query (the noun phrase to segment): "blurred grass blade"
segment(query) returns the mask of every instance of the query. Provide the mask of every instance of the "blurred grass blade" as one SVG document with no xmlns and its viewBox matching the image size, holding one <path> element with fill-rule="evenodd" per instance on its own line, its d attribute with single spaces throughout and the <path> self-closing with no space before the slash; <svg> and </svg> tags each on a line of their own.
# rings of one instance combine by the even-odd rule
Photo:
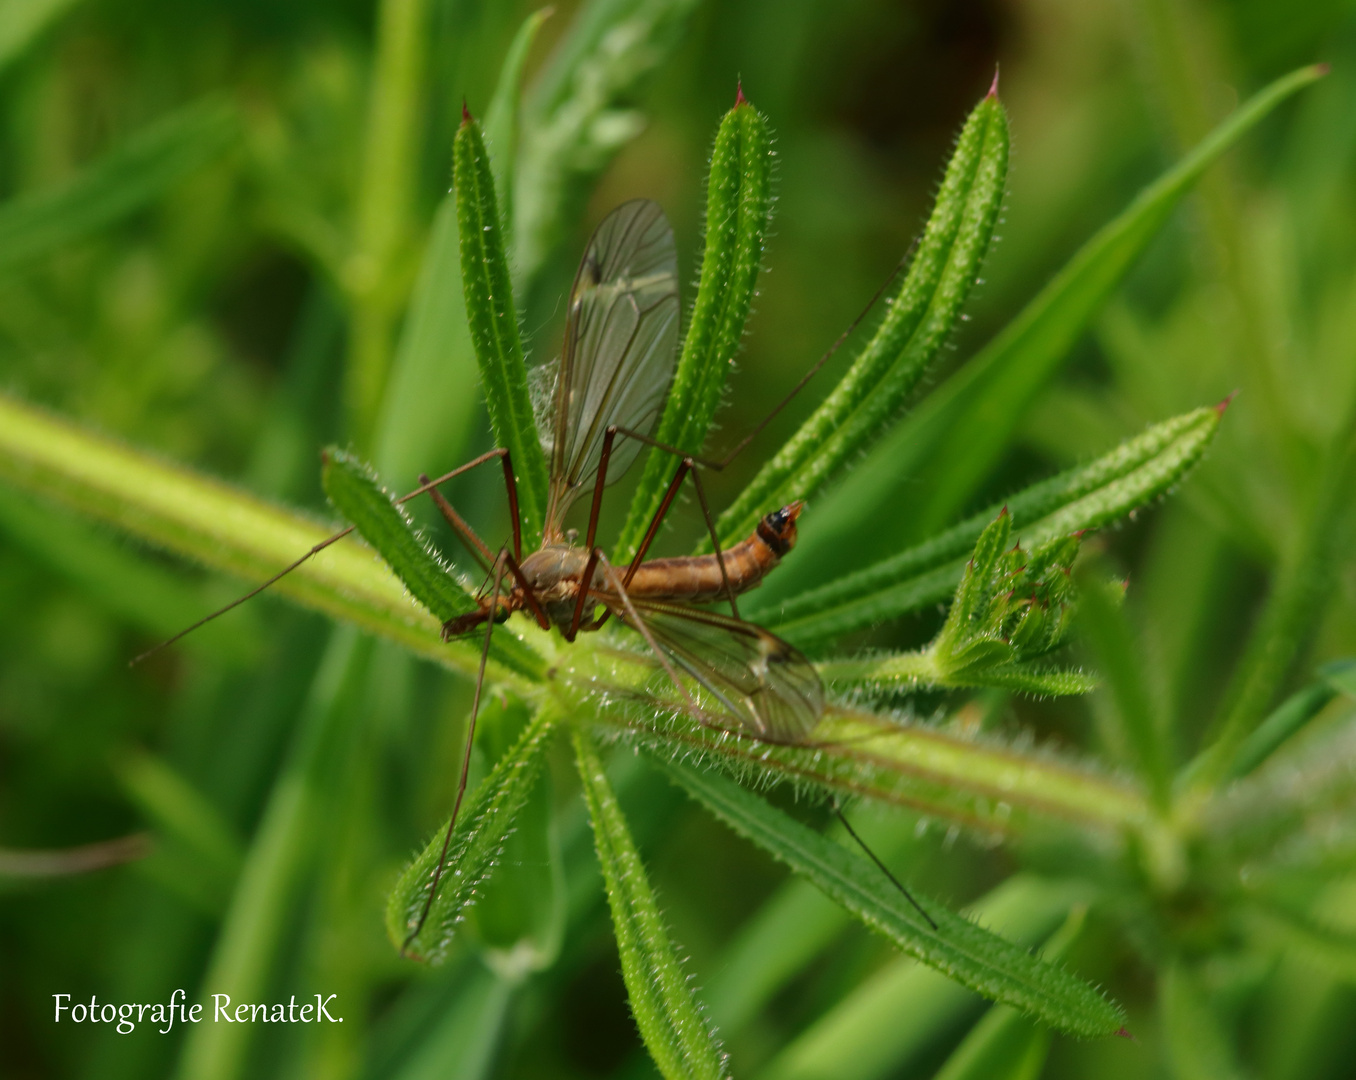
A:
<svg viewBox="0 0 1356 1080">
<path fill-rule="evenodd" d="M 870 976 L 806 1027 L 758 1074 L 758 1080 L 878 1080 L 902 1074 L 902 1066 L 913 1061 L 980 1004 L 980 1000 L 963 986 L 903 955 Z M 1033 947 L 1056 929 L 1079 897 L 1073 889 L 1019 874 L 988 893 L 967 911 L 967 916 L 1027 947 Z"/>
<path fill-rule="evenodd" d="M 1124 1012 L 1092 987 L 1057 966 L 1037 960 L 1029 952 L 955 914 L 935 901 L 916 897 L 937 925 L 932 928 L 870 860 L 806 827 L 728 779 L 717 774 L 672 764 L 663 766 L 670 777 L 735 830 L 814 883 L 873 930 L 886 936 L 902 951 L 986 997 L 1010 1005 L 1064 1031 L 1086 1037 L 1111 1034 L 1123 1027 Z"/>
<path fill-rule="evenodd" d="M 263 1001 L 285 951 L 298 897 L 322 853 L 326 811 L 336 803 L 335 779 L 345 775 L 356 741 L 353 736 L 361 717 L 371 643 L 349 626 L 334 630 L 311 687 L 283 766 L 270 791 L 201 983 L 203 994 L 224 993 L 235 1001 Z M 206 1023 L 191 1027 L 182 1046 L 177 1075 L 187 1080 L 231 1080 L 244 1075 L 256 1030 L 253 1024 Z"/>
<path fill-rule="evenodd" d="M 115 770 L 125 790 L 162 834 L 179 842 L 193 855 L 201 866 L 226 882 L 233 882 L 241 866 L 244 850 L 240 838 L 214 805 L 189 782 L 160 758 L 146 753 L 136 753 L 119 763 Z"/>
<path fill-rule="evenodd" d="M 532 550 L 540 543 L 547 489 L 547 466 L 531 408 L 517 313 L 503 242 L 503 224 L 497 205 L 488 156 L 478 123 L 466 115 L 454 140 L 454 187 L 459 225 L 463 286 L 471 336 L 480 366 L 482 384 L 497 445 L 509 451 L 516 476 L 525 550 Z"/>
<path fill-rule="evenodd" d="M 324 489 L 332 504 L 357 530 L 399 577 L 413 596 L 442 622 L 474 609 L 475 603 L 435 552 L 417 536 L 408 513 L 379 483 L 370 468 L 336 447 L 325 451 L 322 479 Z"/>
<path fill-rule="evenodd" d="M 537 781 L 556 715 L 549 709 L 541 709 L 528 725 L 516 743 L 465 801 L 451 839 L 444 872 L 425 923 L 416 938 L 406 947 L 405 942 L 424 910 L 432 877 L 441 855 L 446 831 L 446 821 L 432 836 L 428 844 L 401 875 L 387 902 L 386 925 L 391 942 L 412 956 L 436 964 L 445 959 L 457 926 L 470 906 L 479 900 L 478 890 L 494 868 Z"/>
<path fill-rule="evenodd" d="M 837 552 L 859 548 L 885 507 L 899 502 L 902 482 L 907 478 L 910 504 L 918 509 L 904 518 L 909 536 L 928 537 L 968 502 L 1005 447 L 1024 411 L 1199 177 L 1222 154 L 1283 101 L 1322 76 L 1321 68 L 1305 68 L 1277 80 L 1240 107 L 1180 162 L 1142 192 L 1127 209 L 1090 239 L 1007 327 L 890 434 L 831 496 L 816 503 L 814 516 L 803 519 L 799 564 L 812 567 L 824 565 Z M 809 584 L 794 570 L 776 583 L 780 595 L 789 595 Z"/>
<path fill-rule="evenodd" d="M 1332 662 L 1320 668 L 1320 679 L 1293 694 L 1275 710 L 1243 741 L 1225 778 L 1235 779 L 1250 773 L 1259 766 L 1286 741 L 1299 731 L 1323 709 L 1351 680 L 1356 671 L 1356 660 L 1346 659 Z"/>
<path fill-rule="evenodd" d="M 70 582 L 116 617 L 156 639 L 164 639 L 199 618 L 209 607 L 208 592 L 189 584 L 164 567 L 91 528 L 66 513 L 41 505 L 8 490 L 0 490 L 0 530 L 10 542 Z M 237 666 L 258 659 L 256 635 L 260 625 L 250 612 L 241 612 L 238 618 L 213 622 L 184 640 L 185 647 Z"/>
<path fill-rule="evenodd" d="M 377 430 L 373 462 L 377 472 L 405 490 L 412 489 L 421 471 L 435 477 L 463 463 L 475 422 L 478 396 L 471 390 L 479 376 L 468 329 L 461 278 L 460 252 L 454 196 L 443 199 L 433 220 L 420 274 L 397 348 Z"/>
<path fill-rule="evenodd" d="M 631 1010 L 648 1052 L 666 1080 L 727 1077 L 726 1059 L 678 958 L 626 823 L 588 733 L 576 729 L 573 738 L 578 767 L 594 833 L 595 845 L 605 884 Z"/>
<path fill-rule="evenodd" d="M 1233 1042 L 1218 1011 L 1209 999 L 1200 979 L 1179 960 L 1169 960 L 1159 975 L 1158 1014 L 1163 1027 L 1166 1055 L 1174 1075 L 1192 1080 L 1243 1080 L 1245 1074 L 1235 1056 Z"/>
<path fill-rule="evenodd" d="M 214 98 L 185 107 L 145 128 L 56 189 L 24 194 L 0 206 L 0 271 L 37 258 L 95 231 L 156 200 L 179 181 L 231 148 L 239 134 L 239 119 L 233 106 Z"/>
<path fill-rule="evenodd" d="M 720 123 L 711 156 L 707 184 L 706 228 L 697 296 L 661 421 L 654 437 L 659 441 L 694 454 L 700 453 L 719 404 L 726 379 L 744 332 L 756 288 L 772 206 L 771 191 L 772 167 L 771 136 L 766 119 L 741 96 Z M 618 558 L 629 559 L 640 542 L 679 461 L 671 454 L 652 448 L 617 546 Z"/>
<path fill-rule="evenodd" d="M 67 12 L 79 0 L 7 0 L 0 8 L 0 71 L 25 52 L 30 44 L 49 26 Z"/>
<path fill-rule="evenodd" d="M 501 67 L 497 86 L 485 115 L 484 136 L 490 159 L 498 204 L 506 235 L 506 249 L 512 246 L 513 223 L 512 182 L 518 149 L 518 133 L 521 105 L 521 88 L 525 63 L 542 25 L 553 13 L 553 7 L 543 7 L 527 16 L 513 38 Z"/>
<path fill-rule="evenodd" d="M 675 49 L 698 0 L 592 0 L 577 11 L 567 34 L 524 102 L 521 139 L 514 182 L 514 282 L 524 302 L 530 302 L 539 275 L 575 222 L 586 183 L 602 171 L 619 150 L 643 130 L 644 118 L 630 106 L 643 82 Z"/>
<path fill-rule="evenodd" d="M 1007 113 L 992 91 L 971 113 L 958 138 L 928 222 L 902 282 L 887 301 L 883 323 L 834 390 L 721 517 L 718 530 L 724 543 L 746 536 L 767 511 L 810 496 L 873 443 L 898 414 L 907 399 L 933 365 L 957 323 L 987 253 L 1005 189 L 1008 153 Z"/>
<path fill-rule="evenodd" d="M 1105 679 L 1107 701 L 1135 767 L 1158 807 L 1165 810 L 1170 799 L 1173 753 L 1163 714 L 1152 696 L 1142 649 L 1123 609 L 1121 591 L 1090 569 L 1080 575 L 1082 600 L 1080 626 L 1091 648 L 1096 666 Z"/>
<path fill-rule="evenodd" d="M 1034 1023 L 1010 1006 L 993 1006 L 971 1031 L 934 1076 L 934 1080 L 1037 1080 L 1044 1068 L 1051 1044 L 1051 1032 L 1047 1027 Z M 1063 959 L 1080 934 L 1086 919 L 1086 907 L 1080 906 L 1073 910 L 1060 928 L 1044 945 L 1040 952 L 1045 962 L 1055 962 Z"/>
<path fill-rule="evenodd" d="M 448 1004 L 430 1016 L 420 1032 L 421 1038 L 400 1067 L 390 1071 L 371 1071 L 362 1075 L 400 1080 L 486 1080 L 493 1075 L 497 1054 L 513 998 L 514 985 L 477 964 L 458 981 L 458 993 Z"/>
<path fill-rule="evenodd" d="M 925 541 L 875 565 L 777 603 L 780 593 L 775 578 L 764 585 L 769 597 L 753 596 L 747 606 L 751 613 L 769 612 L 763 619 L 780 634 L 803 646 L 874 625 L 945 599 L 960 581 L 965 559 L 983 531 L 1006 506 L 1014 529 L 1029 549 L 1061 536 L 1103 527 L 1168 493 L 1195 466 L 1219 429 L 1222 409 L 1208 406 L 1156 424 L 1096 460 L 1040 482 Z"/>
<path fill-rule="evenodd" d="M 262 581 L 334 532 L 295 512 L 281 509 L 254 496 L 92 434 L 0 394 L 0 479 L 40 496 L 56 500 L 176 554 L 251 581 Z M 412 603 L 399 579 L 357 542 L 339 541 L 279 581 L 270 591 L 399 643 L 433 662 L 472 674 L 478 666 L 479 646 L 462 642 L 442 643 L 437 618 Z M 495 650 L 514 671 L 530 677 L 542 669 L 537 653 L 515 638 L 496 634 Z"/>
</svg>

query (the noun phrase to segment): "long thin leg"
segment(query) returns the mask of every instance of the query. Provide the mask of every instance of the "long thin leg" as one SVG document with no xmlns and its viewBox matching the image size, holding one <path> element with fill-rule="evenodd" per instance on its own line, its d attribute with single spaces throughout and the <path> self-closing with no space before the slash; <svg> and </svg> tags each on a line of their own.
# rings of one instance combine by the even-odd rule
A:
<svg viewBox="0 0 1356 1080">
<path fill-rule="evenodd" d="M 433 875 L 427 898 L 419 918 L 402 945 L 402 955 L 406 955 L 410 945 L 421 931 L 427 919 L 445 868 L 452 838 L 466 790 L 476 725 L 482 694 L 494 623 L 492 619 L 486 621 L 486 628 L 464 748 L 457 792 L 451 817 L 446 830 L 438 863 Z M 494 586 L 491 602 L 491 610 L 496 607 L 506 565 L 506 552 L 497 559 Z"/>
<path fill-rule="evenodd" d="M 490 571 L 492 565 L 493 557 L 488 547 L 437 488 L 430 488 L 428 493 L 445 520 L 483 570 Z M 428 476 L 421 473 L 419 477 L 422 486 L 430 483 Z"/>
<path fill-rule="evenodd" d="M 513 534 L 513 555 L 521 562 L 522 558 L 521 541 L 521 524 L 515 477 L 513 473 L 509 451 L 503 448 L 497 448 L 481 455 L 472 461 L 448 472 L 433 480 L 427 480 L 421 474 L 421 485 L 413 491 L 397 499 L 397 503 L 403 503 L 427 492 L 433 491 L 445 482 L 497 457 L 502 461 Z M 488 554 L 488 548 L 477 538 L 476 543 Z M 463 522 L 467 531 L 471 532 L 470 527 Z"/>
<path fill-rule="evenodd" d="M 933 930 L 938 930 L 938 925 L 870 847 L 864 842 L 851 825 L 835 799 L 833 806 L 833 811 L 852 838 L 929 924 Z"/>
</svg>

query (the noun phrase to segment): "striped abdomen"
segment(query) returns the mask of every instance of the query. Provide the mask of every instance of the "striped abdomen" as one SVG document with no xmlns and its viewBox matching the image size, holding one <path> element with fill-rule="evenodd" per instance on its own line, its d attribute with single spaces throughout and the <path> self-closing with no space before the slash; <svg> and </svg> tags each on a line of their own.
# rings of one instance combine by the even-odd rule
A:
<svg viewBox="0 0 1356 1080">
<path fill-rule="evenodd" d="M 629 595 L 653 599 L 666 599 L 700 603 L 718 600 L 726 592 L 720 566 L 715 554 L 698 556 L 656 559 L 641 563 L 627 588 Z M 777 566 L 796 541 L 796 520 L 804 504 L 798 501 L 765 516 L 759 523 L 753 535 L 723 552 L 725 572 L 735 593 L 742 593 L 757 586 L 765 575 Z"/>
</svg>

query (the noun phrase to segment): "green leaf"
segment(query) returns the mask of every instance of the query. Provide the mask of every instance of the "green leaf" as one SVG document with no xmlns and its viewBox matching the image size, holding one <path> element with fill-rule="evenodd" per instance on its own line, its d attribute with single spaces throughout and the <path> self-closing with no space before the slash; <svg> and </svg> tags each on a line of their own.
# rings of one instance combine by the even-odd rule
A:
<svg viewBox="0 0 1356 1080">
<path fill-rule="evenodd" d="M 454 196 L 448 195 L 442 201 L 434 218 L 417 284 L 397 348 L 377 430 L 373 463 L 379 474 L 411 489 L 420 472 L 435 476 L 462 464 L 475 424 L 478 401 L 472 389 L 479 375 L 468 329 L 461 278 L 459 240 Z"/>
<path fill-rule="evenodd" d="M 1356 660 L 1340 660 L 1329 663 L 1320 669 L 1321 678 L 1292 695 L 1267 717 L 1241 744 L 1225 779 L 1235 779 L 1253 771 L 1274 753 L 1282 744 L 1299 731 L 1335 697 L 1356 671 Z"/>
<path fill-rule="evenodd" d="M 29 45 L 50 25 L 58 20 L 78 0 L 8 0 L 0 10 L 0 71 L 8 66 L 10 62 L 23 55 Z"/>
<path fill-rule="evenodd" d="M 322 485 L 331 502 L 402 580 L 413 597 L 443 622 L 475 609 L 475 603 L 434 550 L 418 538 L 407 512 L 379 483 L 369 467 L 337 448 L 329 448 L 324 455 Z"/>
<path fill-rule="evenodd" d="M 1062 360 L 1202 173 L 1241 137 L 1289 96 L 1321 77 L 1322 70 L 1312 66 L 1278 79 L 1238 109 L 1179 163 L 1142 192 L 1127 209 L 1090 239 L 1007 327 L 890 434 L 831 496 L 816 503 L 815 516 L 802 519 L 801 562 L 809 567 L 829 565 L 834 553 L 858 548 L 884 507 L 899 504 L 901 478 L 908 478 L 909 503 L 917 509 L 906 518 L 911 535 L 922 538 L 931 534 L 972 498 L 977 484 L 989 473 L 1031 400 L 1056 372 Z M 783 574 L 776 593 L 784 597 L 808 586 L 799 573 Z"/>
<path fill-rule="evenodd" d="M 763 587 L 768 596 L 753 596 L 747 606 L 753 617 L 767 610 L 766 623 L 802 647 L 871 626 L 945 599 L 961 580 L 967 554 L 1004 507 L 1011 516 L 1012 528 L 1032 548 L 1073 533 L 1100 528 L 1163 496 L 1183 479 L 1202 456 L 1220 428 L 1221 408 L 1208 406 L 1156 424 L 1096 460 L 1040 482 L 919 544 L 868 568 L 777 602 L 785 593 L 775 575 Z"/>
<path fill-rule="evenodd" d="M 1157 806 L 1166 807 L 1170 799 L 1173 756 L 1165 718 L 1151 695 L 1142 649 L 1120 603 L 1122 593 L 1115 586 L 1098 579 L 1090 571 L 1082 575 L 1082 629 L 1092 650 L 1097 667 L 1104 677 L 1109 701 L 1135 768 L 1144 780 Z"/>
<path fill-rule="evenodd" d="M 516 159 L 523 73 L 527 57 L 542 25 L 554 13 L 551 7 L 542 7 L 525 18 L 513 38 L 501 67 L 498 82 L 485 118 L 484 130 L 498 202 L 506 233 L 506 246 L 510 246 L 513 229 L 513 194 L 512 181 Z"/>
<path fill-rule="evenodd" d="M 16 493 L 0 490 L 0 530 L 12 544 L 60 575 L 115 616 L 156 639 L 166 638 L 199 618 L 208 605 L 208 593 L 185 582 L 171 570 L 62 511 L 44 506 Z M 230 620 L 217 620 L 185 640 L 185 646 L 237 666 L 258 661 L 259 653 L 255 636 L 260 624 L 240 615 Z"/>
<path fill-rule="evenodd" d="M 1201 979 L 1180 960 L 1170 959 L 1159 973 L 1158 1011 L 1164 1034 L 1164 1046 L 1174 1075 L 1185 1080 L 1243 1080 L 1245 1074 L 1236 1057 L 1234 1043 L 1218 1010 L 1210 999 Z"/>
<path fill-rule="evenodd" d="M 1091 987 L 1055 965 L 1040 961 L 1025 950 L 953 913 L 935 901 L 917 898 L 937 926 L 930 926 L 878 868 L 865 857 L 809 829 L 723 776 L 667 763 L 664 770 L 694 797 L 735 830 L 811 881 L 868 926 L 890 939 L 902 951 L 988 998 L 1008 1004 L 1065 1031 L 1082 1036 L 1113 1034 L 1124 1025 L 1124 1012 Z"/>
<path fill-rule="evenodd" d="M 697 0 L 592 0 L 578 10 L 567 33 L 524 103 L 518 165 L 514 185 L 514 272 L 520 295 L 528 301 L 541 272 L 574 227 L 588 181 L 602 172 L 619 150 L 644 130 L 644 117 L 631 106 L 643 81 L 671 55 L 697 5 Z"/>
<path fill-rule="evenodd" d="M 509 451 L 517 479 L 524 545 L 531 550 L 540 542 L 547 491 L 547 466 L 531 407 L 517 313 L 503 240 L 503 226 L 495 195 L 494 181 L 479 125 L 467 115 L 454 140 L 454 185 L 460 234 L 463 287 L 471 337 L 480 367 L 482 384 L 497 445 Z"/>
<path fill-rule="evenodd" d="M 973 110 L 959 136 L 930 217 L 906 275 L 887 303 L 887 313 L 878 331 L 834 390 L 719 520 L 721 542 L 732 543 L 749 534 L 764 513 L 797 499 L 808 498 L 880 436 L 930 369 L 957 323 L 989 247 L 1005 188 L 1008 151 L 1008 118 L 995 93 L 991 93 Z"/>
<path fill-rule="evenodd" d="M 181 109 L 145 128 L 56 189 L 24 194 L 0 206 L 0 270 L 44 255 L 112 223 L 162 196 L 168 189 L 230 148 L 239 136 L 239 118 L 234 108 L 221 100 L 209 99 Z"/>
<path fill-rule="evenodd" d="M 694 454 L 699 453 L 719 405 L 726 378 L 744 332 L 756 288 L 772 206 L 771 191 L 772 162 L 771 135 L 765 118 L 741 96 L 720 123 L 713 148 L 707 182 L 706 232 L 697 297 L 666 404 L 655 438 L 659 441 Z M 679 464 L 674 455 L 652 448 L 617 546 L 618 558 L 631 557 L 660 504 L 665 487 Z"/>
<path fill-rule="evenodd" d="M 936 1041 L 939 1033 L 953 1029 L 979 1004 L 971 991 L 902 955 L 870 976 L 800 1032 L 759 1075 L 759 1080 L 879 1080 L 904 1074 L 904 1066 L 917 1060 Z M 1060 924 L 1075 903 L 1082 899 L 1077 890 L 1019 873 L 978 900 L 967 912 L 968 916 L 1029 947 L 1035 947 Z"/>
<path fill-rule="evenodd" d="M 435 832 L 425 848 L 402 873 L 387 902 L 386 921 L 389 940 L 410 955 L 437 964 L 445 959 L 456 929 L 470 907 L 480 899 L 479 889 L 491 874 L 535 786 L 556 717 L 551 709 L 541 709 L 522 732 L 518 741 L 465 800 L 447 849 L 448 855 L 438 889 L 419 934 L 406 945 L 406 941 L 425 909 L 433 874 L 442 854 L 447 822 Z"/>
<path fill-rule="evenodd" d="M 1051 1034 L 1048 1028 L 1031 1022 L 1018 1011 L 1007 1006 L 994 1006 L 968 1034 L 935 1075 L 933 1080 L 1037 1080 L 1043 1070 L 1051 1042 Z M 1041 951 L 1047 962 L 1063 959 L 1081 932 L 1086 918 L 1086 907 L 1080 906 L 1071 911 L 1063 926 L 1047 941 Z"/>
<path fill-rule="evenodd" d="M 647 1049 L 665 1080 L 727 1077 L 726 1059 L 678 958 L 626 823 L 589 735 L 580 729 L 573 734 L 576 759 L 594 832 L 595 846 L 603 874 L 631 1010 Z"/>
</svg>

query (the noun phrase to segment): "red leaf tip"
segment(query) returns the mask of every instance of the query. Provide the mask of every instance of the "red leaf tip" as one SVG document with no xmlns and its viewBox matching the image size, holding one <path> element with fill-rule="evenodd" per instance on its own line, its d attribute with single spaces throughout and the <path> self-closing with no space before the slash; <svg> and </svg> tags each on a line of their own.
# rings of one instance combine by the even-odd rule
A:
<svg viewBox="0 0 1356 1080">
<path fill-rule="evenodd" d="M 1313 69 L 1316 75 L 1320 77 L 1328 76 L 1331 70 L 1331 64 L 1327 62 L 1321 62 L 1314 65 Z"/>
<path fill-rule="evenodd" d="M 998 97 L 999 77 L 999 67 L 996 65 L 993 79 L 986 98 L 995 99 Z"/>
<path fill-rule="evenodd" d="M 737 108 L 743 105 L 748 105 L 749 103 L 742 91 L 742 77 L 737 79 L 737 90 L 736 99 L 733 108 Z"/>
<path fill-rule="evenodd" d="M 466 99 L 463 97 L 462 112 L 462 121 L 463 125 L 472 123 L 474 119 L 469 110 Z"/>
<path fill-rule="evenodd" d="M 1217 413 L 1222 416 L 1239 392 L 1238 390 L 1234 390 L 1215 406 Z"/>
<path fill-rule="evenodd" d="M 1129 1039 L 1133 1041 L 1137 1041 L 1134 1035 L 1129 1031 L 1127 1027 L 1123 1026 L 1115 1033 L 1117 1037 Z"/>
</svg>

